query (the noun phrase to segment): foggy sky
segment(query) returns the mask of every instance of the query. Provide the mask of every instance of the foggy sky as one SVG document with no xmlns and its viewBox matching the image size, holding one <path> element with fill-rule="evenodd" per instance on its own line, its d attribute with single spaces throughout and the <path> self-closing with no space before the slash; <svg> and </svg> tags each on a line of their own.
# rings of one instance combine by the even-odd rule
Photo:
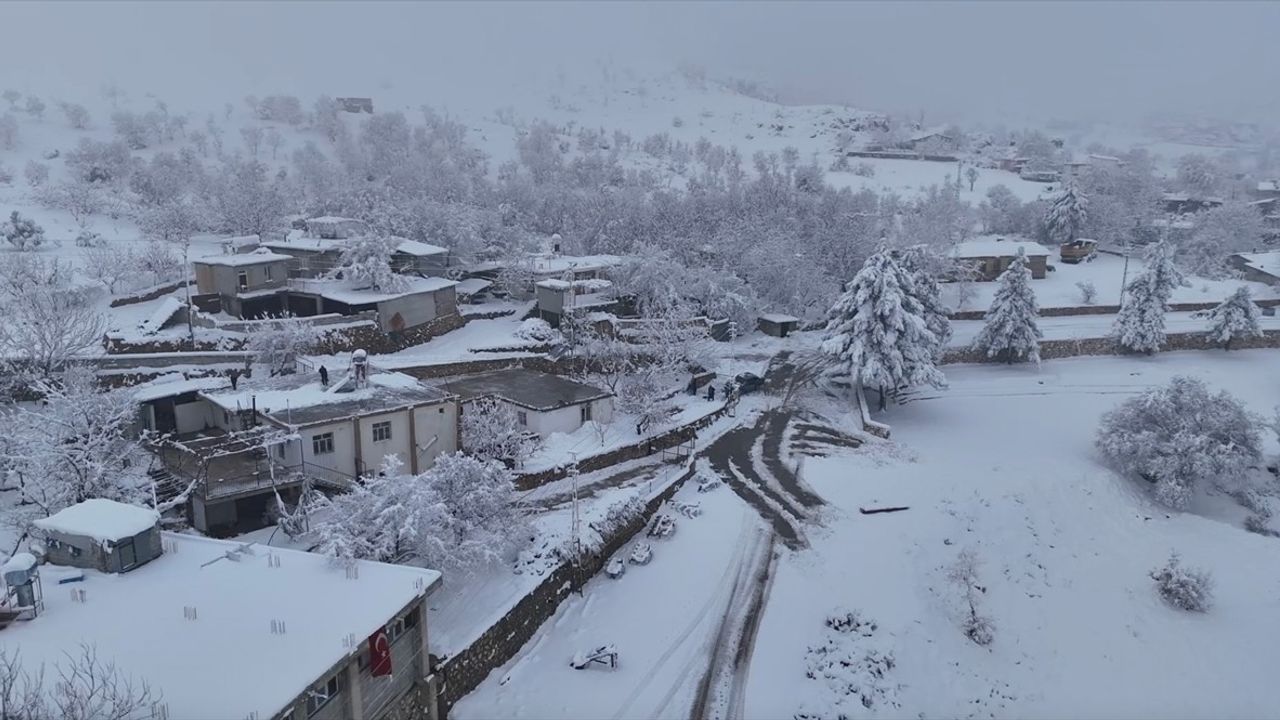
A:
<svg viewBox="0 0 1280 720">
<path fill-rule="evenodd" d="M 1016 116 L 1135 117 L 1154 111 L 1208 112 L 1220 117 L 1257 117 L 1280 109 L 1280 3 L 850 3 L 469 3 L 136 3 L 1 3 L 0 85 L 48 95 L 95 92 L 108 80 L 139 94 L 148 91 L 175 102 L 235 100 L 249 93 L 287 92 L 303 96 L 395 93 L 413 103 L 468 96 L 496 103 L 532 78 L 599 76 L 598 64 L 668 70 L 682 63 L 700 64 L 712 76 L 733 75 L 766 81 L 795 101 L 841 102 L 868 109 L 954 113 L 990 120 Z"/>
</svg>

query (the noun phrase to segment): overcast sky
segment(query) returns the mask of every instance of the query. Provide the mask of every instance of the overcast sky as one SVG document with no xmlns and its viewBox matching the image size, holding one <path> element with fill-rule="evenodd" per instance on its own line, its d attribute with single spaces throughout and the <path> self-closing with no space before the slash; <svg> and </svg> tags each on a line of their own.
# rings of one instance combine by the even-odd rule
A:
<svg viewBox="0 0 1280 720">
<path fill-rule="evenodd" d="M 467 92 L 494 103 L 534 75 L 599 76 L 596 63 L 657 70 L 695 62 L 713 75 L 732 74 L 767 81 L 792 99 L 841 102 L 870 109 L 964 113 L 989 119 L 1011 116 L 1135 117 L 1150 111 L 1206 111 L 1225 117 L 1257 116 L 1280 105 L 1280 3 L 1103 2 L 1051 3 L 704 3 L 353 3 L 331 2 L 103 3 L 0 3 L 0 26 L 6 29 L 0 48 L 0 80 L 5 86 L 47 95 L 95 91 L 108 79 L 138 94 L 151 90 L 162 98 L 235 100 L 249 93 L 286 92 L 305 96 L 395 92 L 416 103 Z"/>
</svg>

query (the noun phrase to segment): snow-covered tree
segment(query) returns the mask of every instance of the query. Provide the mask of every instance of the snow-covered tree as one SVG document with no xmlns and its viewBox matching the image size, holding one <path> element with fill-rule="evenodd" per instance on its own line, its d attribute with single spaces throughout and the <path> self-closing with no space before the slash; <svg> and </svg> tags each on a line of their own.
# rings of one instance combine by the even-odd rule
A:
<svg viewBox="0 0 1280 720">
<path fill-rule="evenodd" d="M 337 266 L 328 273 L 328 277 L 340 277 L 352 283 L 355 287 L 370 288 L 385 292 L 402 292 L 409 287 L 408 279 L 403 275 L 396 273 L 392 268 L 391 257 L 402 242 L 400 238 L 376 235 L 368 235 L 353 240 L 343 249 Z"/>
<path fill-rule="evenodd" d="M 969 190 L 971 193 L 974 189 L 974 186 L 979 176 L 979 172 L 975 166 L 970 165 L 966 170 L 965 177 L 969 184 Z"/>
<path fill-rule="evenodd" d="M 1046 227 L 1050 238 L 1055 242 L 1062 243 L 1070 242 L 1081 236 L 1088 219 L 1088 200 L 1074 180 L 1068 180 L 1052 202 L 1045 218 Z"/>
<path fill-rule="evenodd" d="M 955 263 L 927 245 L 915 245 L 905 248 L 898 256 L 899 264 L 910 276 L 914 285 L 915 295 L 920 303 L 927 326 L 934 335 L 938 346 L 937 358 L 939 362 L 952 336 L 952 329 L 948 311 L 941 298 L 941 288 L 938 277 Z"/>
<path fill-rule="evenodd" d="M 157 240 L 184 245 L 207 224 L 202 208 L 189 200 L 176 198 L 174 201 L 148 207 L 138 213 L 137 222 L 144 235 Z"/>
<path fill-rule="evenodd" d="M 1178 553 L 1172 552 L 1165 566 L 1152 571 L 1149 576 L 1155 581 L 1157 591 L 1164 600 L 1175 608 L 1192 612 L 1206 612 L 1211 608 L 1213 601 L 1213 580 L 1211 574 L 1205 571 L 1183 566 Z"/>
<path fill-rule="evenodd" d="M 915 286 L 911 276 L 898 265 L 886 249 L 871 256 L 849 284 L 846 291 L 832 308 L 821 346 L 823 352 L 833 357 L 842 372 L 853 382 L 880 389 L 881 408 L 885 407 L 887 392 L 903 387 L 922 384 L 941 385 L 945 380 L 935 364 L 939 351 L 939 340 L 928 327 L 924 309 L 915 294 Z"/>
<path fill-rule="evenodd" d="M 261 146 L 264 139 L 264 131 L 261 127 L 255 126 L 247 126 L 240 129 L 240 133 L 250 156 L 255 159 L 258 157 Z"/>
<path fill-rule="evenodd" d="M 982 586 L 980 575 L 981 560 L 972 549 L 966 548 L 959 553 L 947 572 L 947 580 L 958 589 L 963 605 L 961 627 L 966 637 L 981 646 L 990 645 L 994 640 L 994 621 L 981 611 L 981 600 L 985 591 Z"/>
<path fill-rule="evenodd" d="M 10 520 L 23 531 L 30 520 L 46 516 L 86 499 L 104 498 L 125 502 L 141 502 L 147 485 L 144 464 L 138 461 L 138 448 L 130 437 L 137 415 L 137 405 L 128 389 L 100 392 L 93 371 L 72 366 L 57 379 L 37 380 L 34 387 L 43 395 L 43 404 L 31 406 L 21 405 L 0 416 L 0 481 L 5 489 L 16 492 L 19 501 Z"/>
<path fill-rule="evenodd" d="M 131 152 L 127 144 L 122 141 L 100 142 L 82 136 L 75 149 L 66 153 L 66 161 L 68 168 L 72 169 L 81 180 L 94 183 L 104 182 L 108 183 L 118 181 L 128 176 L 132 163 Z"/>
<path fill-rule="evenodd" d="M 33 250 L 43 244 L 45 238 L 43 228 L 33 220 L 22 216 L 16 210 L 11 212 L 9 219 L 0 226 L 0 235 L 4 236 L 6 240 L 18 250 Z"/>
<path fill-rule="evenodd" d="M 220 173 L 210 178 L 212 207 L 218 220 L 219 229 L 231 233 L 264 235 L 278 226 L 285 213 L 285 197 L 280 182 L 268 179 L 266 166 L 254 160 L 230 160 Z"/>
<path fill-rule="evenodd" d="M 59 106 L 71 127 L 78 130 L 83 130 L 88 128 L 90 123 L 90 116 L 88 110 L 82 105 L 74 103 L 64 102 L 60 102 Z"/>
<path fill-rule="evenodd" d="M 20 256 L 0 264 L 0 318 L 0 357 L 6 358 L 16 368 L 47 376 L 80 354 L 100 344 L 106 328 L 105 318 L 96 308 L 96 288 L 74 287 L 70 285 L 71 268 L 56 260 Z"/>
<path fill-rule="evenodd" d="M 42 206 L 67 212 L 82 231 L 87 228 L 93 215 L 102 211 L 105 206 L 105 200 L 98 187 L 91 183 L 78 179 L 51 184 L 39 188 L 34 195 Z"/>
<path fill-rule="evenodd" d="M 505 559 L 525 534 L 525 523 L 517 511 L 511 472 L 501 464 L 457 453 L 440 456 L 432 468 L 419 476 L 404 475 L 393 461 L 379 476 L 368 478 L 348 493 L 323 501 L 332 507 L 313 526 L 313 533 L 319 541 L 317 551 L 340 560 L 363 558 L 389 562 L 414 562 L 433 567 L 464 572 L 480 565 Z"/>
<path fill-rule="evenodd" d="M 1232 341 L 1238 338 L 1260 337 L 1263 333 L 1259 324 L 1261 312 L 1253 301 L 1248 286 L 1241 286 L 1228 298 L 1211 310 L 1209 317 L 1209 326 L 1208 336 L 1210 341 L 1224 345 L 1225 349 L 1230 350 Z"/>
<path fill-rule="evenodd" d="M 1186 508 L 1198 484 L 1211 480 L 1224 489 L 1245 477 L 1249 469 L 1261 456 L 1261 442 L 1256 421 L 1236 398 L 1223 390 L 1214 395 L 1200 379 L 1180 376 L 1173 379 L 1167 386 L 1154 388 L 1124 402 L 1103 416 L 1097 435 L 1097 444 L 1101 452 L 1118 470 L 1144 479 L 1153 484 L 1156 500 L 1175 508 Z"/>
<path fill-rule="evenodd" d="M 270 376 L 290 374 L 296 371 L 296 364 L 298 357 L 314 350 L 326 335 L 311 322 L 287 313 L 279 317 L 270 318 L 250 324 L 248 328 L 245 349 L 252 353 L 256 362 L 268 366 Z"/>
<path fill-rule="evenodd" d="M 6 113 L 0 117 L 0 145 L 9 150 L 14 150 L 18 143 L 19 129 L 17 120 L 12 114 Z"/>
<path fill-rule="evenodd" d="M 17 110 L 17 101 L 23 96 L 20 92 L 11 88 L 5 90 L 0 95 L 8 104 L 10 110 Z"/>
<path fill-rule="evenodd" d="M 1079 289 L 1082 303 L 1086 305 L 1093 305 L 1096 301 L 1098 292 L 1095 284 L 1090 280 L 1078 281 L 1075 285 Z"/>
<path fill-rule="evenodd" d="M 154 690 L 146 680 L 132 677 L 119 669 L 114 661 L 99 659 L 95 645 L 81 643 L 76 653 L 66 651 L 63 658 L 54 663 L 51 673 L 43 662 L 36 667 L 23 663 L 20 646 L 0 648 L 0 716 L 10 720 L 41 720 L 55 717 L 64 720 L 140 720 L 145 717 L 153 717 L 157 707 L 163 705 L 163 694 L 158 690 Z"/>
<path fill-rule="evenodd" d="M 1025 255 L 1020 248 L 1019 252 L 998 280 L 999 285 L 990 308 L 985 317 L 984 325 L 973 343 L 974 348 L 986 352 L 988 357 L 1000 357 L 1010 364 L 1018 360 L 1028 360 L 1039 363 L 1039 341 L 1043 336 L 1038 327 L 1038 306 Z"/>
<path fill-rule="evenodd" d="M 49 175 L 49 169 L 48 165 L 34 160 L 28 160 L 24 168 L 24 176 L 30 186 L 34 188 L 40 187 L 48 181 Z"/>
<path fill-rule="evenodd" d="M 486 460 L 499 460 L 518 466 L 536 450 L 539 444 L 537 436 L 520 423 L 515 410 L 508 404 L 489 398 L 483 398 L 466 405 L 462 415 L 461 430 L 462 446 L 467 453 Z"/>
<path fill-rule="evenodd" d="M 1178 185 L 1187 192 L 1200 197 L 1204 197 L 1212 195 L 1217 191 L 1220 180 L 1218 166 L 1214 161 L 1202 154 L 1193 153 L 1181 156 L 1178 160 L 1176 176 Z"/>
<path fill-rule="evenodd" d="M 1122 347 L 1136 352 L 1151 353 L 1158 351 L 1165 341 L 1165 313 L 1174 289 L 1186 283 L 1185 277 L 1173 262 L 1170 247 L 1165 242 L 1159 242 L 1148 251 L 1146 269 L 1128 285 L 1113 330 L 1113 335 Z"/>
<path fill-rule="evenodd" d="M 32 95 L 27 95 L 24 108 L 27 113 L 38 120 L 43 120 L 44 113 L 46 109 L 46 105 L 39 97 Z"/>
<path fill-rule="evenodd" d="M 101 245 L 86 249 L 83 254 L 85 261 L 83 272 L 89 277 L 102 283 L 109 293 L 114 294 L 121 283 L 136 278 L 140 271 L 139 257 L 129 248 L 110 245 Z"/>
<path fill-rule="evenodd" d="M 1228 258 L 1234 253 L 1254 251 L 1260 248 L 1266 230 L 1263 215 L 1256 207 L 1241 201 L 1232 201 L 1211 209 L 1197 215 L 1194 229 L 1179 243 L 1178 256 L 1184 267 L 1198 275 L 1211 278 L 1222 278 L 1231 274 Z"/>
</svg>

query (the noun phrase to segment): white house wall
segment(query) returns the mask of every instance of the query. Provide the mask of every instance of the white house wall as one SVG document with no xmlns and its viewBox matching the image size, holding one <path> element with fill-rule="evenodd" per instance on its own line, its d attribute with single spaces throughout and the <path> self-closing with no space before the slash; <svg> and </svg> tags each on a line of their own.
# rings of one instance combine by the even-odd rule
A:
<svg viewBox="0 0 1280 720">
<path fill-rule="evenodd" d="M 352 422 L 348 418 L 334 423 L 309 427 L 300 431 L 302 442 L 302 457 L 306 463 L 334 470 L 352 477 L 356 476 L 355 457 L 355 430 Z M 334 452 L 318 455 L 313 453 L 313 437 L 332 431 L 334 438 Z"/>
<path fill-rule="evenodd" d="M 418 450 L 418 471 L 422 472 L 429 468 L 440 454 L 456 452 L 458 448 L 458 409 L 455 403 L 450 402 L 437 405 L 431 405 L 420 407 L 414 409 L 415 430 Z"/>
<path fill-rule="evenodd" d="M 398 456 L 403 464 L 403 471 L 409 472 L 411 468 L 409 455 L 410 445 L 409 411 L 403 409 L 393 412 L 383 413 L 360 418 L 360 447 L 366 471 L 375 472 L 381 467 L 385 458 L 394 455 Z M 373 438 L 373 425 L 386 422 L 391 423 L 391 439 L 375 442 Z"/>
<path fill-rule="evenodd" d="M 174 408 L 176 431 L 180 434 L 194 433 L 206 429 L 214 424 L 213 414 L 209 404 L 202 400 L 187 403 L 176 404 Z"/>
<path fill-rule="evenodd" d="M 581 414 L 583 405 L 579 404 L 544 412 L 526 410 L 529 429 L 544 438 L 556 433 L 572 433 L 582 426 Z M 613 407 L 612 398 L 603 398 L 591 402 L 592 420 L 605 424 L 611 423 L 613 415 Z"/>
</svg>

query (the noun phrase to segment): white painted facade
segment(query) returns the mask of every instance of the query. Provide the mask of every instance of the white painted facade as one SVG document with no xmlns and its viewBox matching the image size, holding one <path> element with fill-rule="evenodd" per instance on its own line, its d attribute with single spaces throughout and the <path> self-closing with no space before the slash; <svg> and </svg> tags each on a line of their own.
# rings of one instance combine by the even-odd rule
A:
<svg viewBox="0 0 1280 720">
<path fill-rule="evenodd" d="M 609 396 L 579 404 L 543 411 L 536 410 L 512 403 L 500 397 L 491 398 L 507 405 L 514 411 L 526 429 L 544 439 L 555 433 L 571 433 L 577 430 L 588 420 L 607 424 L 612 422 L 614 409 L 613 398 Z M 583 416 L 586 409 L 589 416 Z"/>
<path fill-rule="evenodd" d="M 293 464 L 300 460 L 312 466 L 329 469 L 350 477 L 358 476 L 361 470 L 374 473 L 388 456 L 399 456 L 404 471 L 418 473 L 430 468 L 439 454 L 455 452 L 458 448 L 457 407 L 454 402 L 442 402 L 311 424 L 298 430 L 299 441 L 288 443 L 281 461 L 286 464 Z M 332 451 L 316 453 L 317 449 L 325 449 L 330 443 L 322 439 L 326 434 L 331 436 Z"/>
</svg>

